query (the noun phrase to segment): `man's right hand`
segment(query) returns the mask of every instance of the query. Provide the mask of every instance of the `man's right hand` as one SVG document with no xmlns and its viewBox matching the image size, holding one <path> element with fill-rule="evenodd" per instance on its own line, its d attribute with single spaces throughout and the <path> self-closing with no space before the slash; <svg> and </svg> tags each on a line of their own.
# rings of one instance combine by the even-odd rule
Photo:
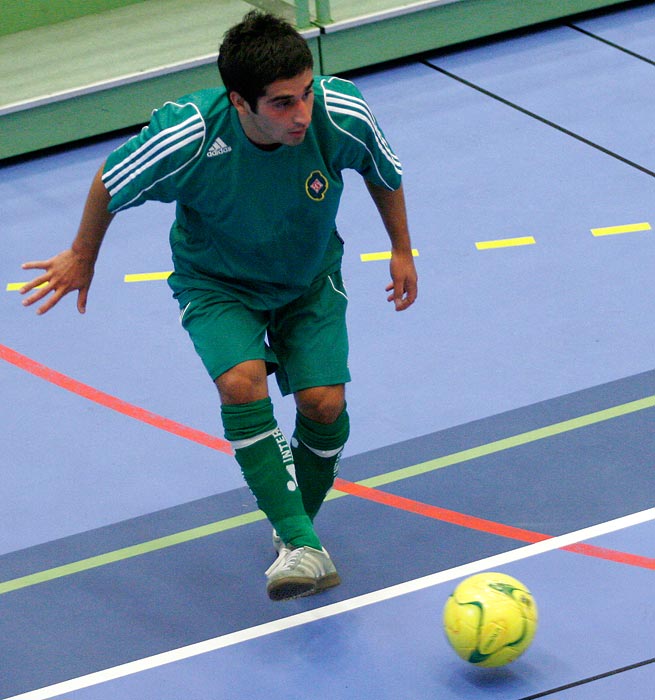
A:
<svg viewBox="0 0 655 700">
<path fill-rule="evenodd" d="M 19 291 L 23 295 L 34 292 L 22 301 L 23 305 L 28 307 L 44 299 L 47 299 L 37 310 L 37 314 L 42 315 L 55 306 L 64 295 L 78 289 L 77 309 L 81 313 L 85 313 L 89 288 L 93 277 L 95 260 L 69 249 L 58 254 L 48 260 L 27 262 L 22 265 L 23 270 L 44 270 L 42 274 L 25 284 Z"/>
</svg>

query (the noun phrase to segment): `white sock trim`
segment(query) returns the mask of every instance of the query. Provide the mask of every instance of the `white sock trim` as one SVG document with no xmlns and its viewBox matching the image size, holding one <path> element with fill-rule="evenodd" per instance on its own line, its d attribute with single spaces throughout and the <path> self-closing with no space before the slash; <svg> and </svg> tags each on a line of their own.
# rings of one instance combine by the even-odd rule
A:
<svg viewBox="0 0 655 700">
<path fill-rule="evenodd" d="M 273 435 L 278 429 L 278 427 L 253 437 L 241 440 L 235 441 L 231 441 L 230 443 L 233 449 L 236 450 L 248 447 L 256 443 Z"/>
<path fill-rule="evenodd" d="M 303 442 L 304 446 L 313 453 L 322 458 L 331 458 L 336 456 L 342 451 L 344 447 L 343 445 L 335 449 L 331 450 L 321 450 L 315 449 L 309 446 Z"/>
</svg>

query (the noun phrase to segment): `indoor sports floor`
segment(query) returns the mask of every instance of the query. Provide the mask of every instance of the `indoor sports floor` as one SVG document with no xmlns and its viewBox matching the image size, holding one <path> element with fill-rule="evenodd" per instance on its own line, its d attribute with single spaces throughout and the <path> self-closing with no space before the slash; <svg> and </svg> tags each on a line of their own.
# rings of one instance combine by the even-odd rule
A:
<svg viewBox="0 0 655 700">
<path fill-rule="evenodd" d="M 353 429 L 337 486 L 316 524 L 342 575 L 343 585 L 319 596 L 278 604 L 266 599 L 264 571 L 273 559 L 269 527 L 258 511 L 221 436 L 217 396 L 181 327 L 163 274 L 170 270 L 167 236 L 172 207 L 153 204 L 119 215 L 105 240 L 85 317 L 77 314 L 72 295 L 43 318 L 23 308 L 15 286 L 29 278 L 19 268 L 22 261 L 46 258 L 70 244 L 90 179 L 118 137 L 12 163 L 0 169 L 2 221 L 0 378 L 3 401 L 2 527 L 0 543 L 0 698 L 81 700 L 331 698 L 488 700 L 653 698 L 655 683 L 655 608 L 653 598 L 655 515 L 655 307 L 655 6 L 646 4 L 411 60 L 354 76 L 406 167 L 405 185 L 420 277 L 420 299 L 411 310 L 397 315 L 386 301 L 387 262 L 366 254 L 387 252 L 388 242 L 360 181 L 350 175 L 340 217 L 350 309 L 352 383 L 347 390 Z M 458 580 L 484 570 L 500 570 L 524 581 L 537 599 L 541 624 L 526 655 L 506 668 L 485 671 L 465 664 L 447 645 L 441 629 L 441 609 Z M 275 395 L 278 421 L 289 432 L 294 404 Z"/>
</svg>

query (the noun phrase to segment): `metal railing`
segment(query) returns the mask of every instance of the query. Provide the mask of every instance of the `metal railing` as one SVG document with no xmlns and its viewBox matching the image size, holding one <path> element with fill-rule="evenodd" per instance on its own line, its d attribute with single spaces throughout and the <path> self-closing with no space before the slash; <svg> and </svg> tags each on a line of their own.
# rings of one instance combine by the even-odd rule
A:
<svg viewBox="0 0 655 700">
<path fill-rule="evenodd" d="M 329 0 L 314 0 L 311 4 L 309 0 L 248 0 L 249 4 L 282 17 L 293 24 L 300 29 L 305 29 L 311 27 L 314 23 L 321 25 L 332 22 Z M 314 11 L 312 14 L 312 9 L 310 5 L 314 6 Z"/>
</svg>

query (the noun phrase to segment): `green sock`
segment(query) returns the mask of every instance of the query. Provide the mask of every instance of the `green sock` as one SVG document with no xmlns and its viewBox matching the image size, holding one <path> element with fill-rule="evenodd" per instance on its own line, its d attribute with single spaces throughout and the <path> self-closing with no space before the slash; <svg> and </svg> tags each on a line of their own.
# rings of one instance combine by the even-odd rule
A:
<svg viewBox="0 0 655 700">
<path fill-rule="evenodd" d="M 244 477 L 260 508 L 266 515 L 284 542 L 294 547 L 308 546 L 321 549 L 322 545 L 304 508 L 301 493 L 297 484 L 292 452 L 285 438 L 276 423 L 270 397 L 253 403 L 222 406 L 221 410 L 226 439 L 231 442 Z"/>
<path fill-rule="evenodd" d="M 324 424 L 316 422 L 297 412 L 296 417 L 296 426 L 291 442 L 296 470 L 297 481 L 301 491 L 305 510 L 309 517 L 313 521 L 333 484 L 338 471 L 340 457 L 349 434 L 349 417 L 345 408 L 334 423 Z"/>
</svg>

